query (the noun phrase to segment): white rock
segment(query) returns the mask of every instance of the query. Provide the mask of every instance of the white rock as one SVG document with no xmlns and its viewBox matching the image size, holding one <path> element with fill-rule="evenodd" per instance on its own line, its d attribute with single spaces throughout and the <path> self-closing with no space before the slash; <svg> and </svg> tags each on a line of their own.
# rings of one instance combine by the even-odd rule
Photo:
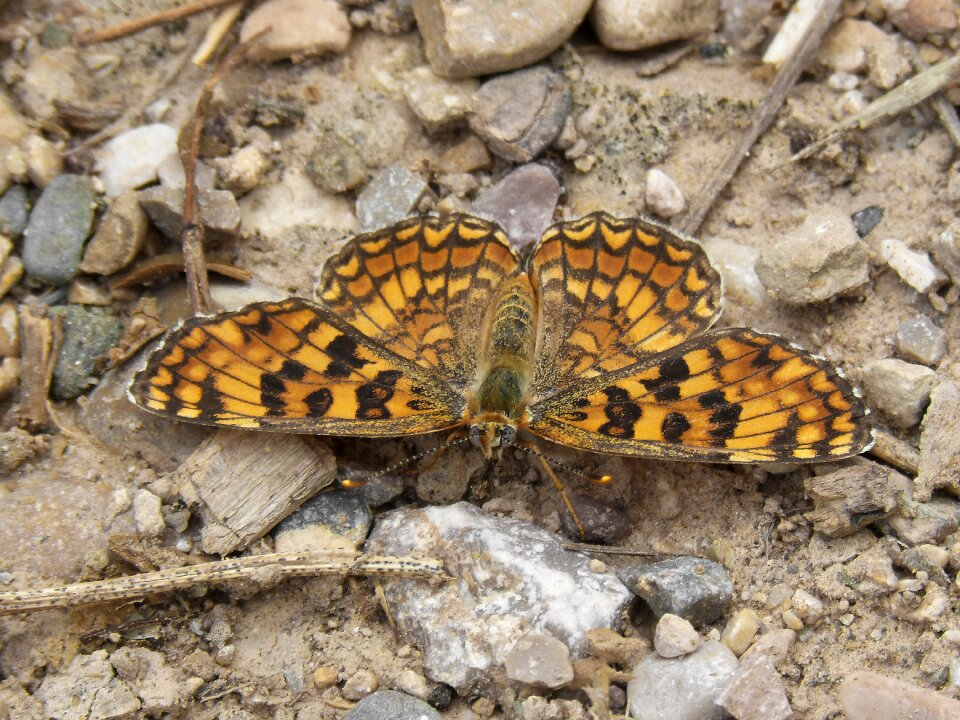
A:
<svg viewBox="0 0 960 720">
<path fill-rule="evenodd" d="M 674 658 L 694 652 L 701 645 L 701 638 L 690 622 L 685 619 L 670 613 L 665 613 L 659 620 L 655 629 L 654 644 L 657 653 L 663 658 Z"/>
<path fill-rule="evenodd" d="M 768 295 L 755 270 L 755 266 L 760 254 L 758 250 L 731 240 L 717 237 L 705 239 L 703 245 L 712 263 L 721 273 L 724 283 L 725 296 L 739 303 L 756 306 L 764 305 L 768 300 Z"/>
<path fill-rule="evenodd" d="M 681 658 L 665 659 L 654 653 L 641 660 L 633 669 L 633 679 L 627 684 L 628 706 L 633 720 L 720 720 L 727 715 L 716 702 L 731 682 L 738 667 L 737 657 L 721 643 L 708 640 L 695 652 Z"/>
<path fill-rule="evenodd" d="M 793 596 L 791 606 L 796 615 L 803 621 L 806 626 L 810 626 L 814 625 L 823 617 L 824 607 L 823 602 L 805 590 L 801 589 L 797 589 Z"/>
<path fill-rule="evenodd" d="M 884 240 L 881 244 L 880 253 L 881 259 L 889 265 L 900 277 L 907 284 L 920 293 L 926 293 L 935 289 L 947 281 L 947 276 L 934 265 L 927 253 L 922 253 L 911 250 L 904 242 L 893 238 Z"/>
<path fill-rule="evenodd" d="M 140 489 L 135 493 L 133 501 L 134 522 L 139 535 L 143 537 L 157 537 L 163 532 L 165 525 L 161 510 L 162 502 L 158 496 L 145 489 Z"/>
<path fill-rule="evenodd" d="M 686 205 L 682 191 L 672 178 L 660 169 L 653 168 L 648 171 L 646 182 L 646 201 L 649 208 L 654 214 L 662 218 L 669 219 L 683 211 Z"/>
<path fill-rule="evenodd" d="M 258 39 L 249 52 L 250 57 L 258 60 L 275 61 L 296 57 L 343 52 L 348 46 L 351 34 L 351 28 L 347 15 L 335 0 L 267 0 L 252 11 L 242 25 L 240 38 L 243 43 L 269 27 L 267 34 Z"/>
<path fill-rule="evenodd" d="M 120 135 L 108 142 L 99 154 L 96 168 L 104 187 L 105 194 L 109 197 L 113 197 L 155 181 L 158 176 L 158 166 L 172 154 L 177 154 L 177 131 L 169 125 L 159 123 L 137 127 Z"/>
<path fill-rule="evenodd" d="M 717 27 L 720 17 L 720 0 L 597 0 L 591 12 L 591 21 L 599 39 L 608 48 L 623 51 L 633 51 L 711 32 Z"/>
<path fill-rule="evenodd" d="M 868 397 L 876 407 L 884 411 L 897 426 L 904 428 L 914 427 L 920 420 L 923 412 L 929 402 L 930 394 L 936 374 L 933 370 L 927 367 L 892 358 L 886 358 L 868 363 L 863 369 L 863 384 Z"/>
<path fill-rule="evenodd" d="M 805 34 L 808 27 L 822 10 L 825 0 L 796 0 L 767 49 L 763 57 L 763 62 L 777 65 L 782 63 L 794 53 L 795 49 Z"/>
</svg>

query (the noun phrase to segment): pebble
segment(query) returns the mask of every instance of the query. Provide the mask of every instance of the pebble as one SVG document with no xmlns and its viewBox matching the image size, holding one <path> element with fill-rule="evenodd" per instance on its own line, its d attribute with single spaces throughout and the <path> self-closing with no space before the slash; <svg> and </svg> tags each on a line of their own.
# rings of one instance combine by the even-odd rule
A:
<svg viewBox="0 0 960 720">
<path fill-rule="evenodd" d="M 769 302 L 769 297 L 755 270 L 756 263 L 760 254 L 757 249 L 723 238 L 709 238 L 702 244 L 712 263 L 720 272 L 724 281 L 725 295 L 738 303 L 757 307 Z"/>
<path fill-rule="evenodd" d="M 920 452 L 919 472 L 915 482 L 915 499 L 928 500 L 934 490 L 942 488 L 960 497 L 960 453 L 957 449 L 956 438 L 960 436 L 960 420 L 956 411 L 960 404 L 960 379 L 955 375 L 942 378 L 931 394 L 931 403 L 924 416 L 919 446 Z"/>
<path fill-rule="evenodd" d="M 438 712 L 423 701 L 401 692 L 390 690 L 384 690 L 376 693 L 362 699 L 343 715 L 343 720 L 383 720 L 388 717 L 392 720 L 441 720 L 441 716 Z"/>
<path fill-rule="evenodd" d="M 720 20 L 720 0 L 597 0 L 591 12 L 591 22 L 600 42 L 611 50 L 632 51 L 652 47 L 676 40 L 683 40 L 710 33 L 716 29 Z"/>
<path fill-rule="evenodd" d="M 794 612 L 803 622 L 807 626 L 812 626 L 819 622 L 824 616 L 824 606 L 822 601 L 810 593 L 803 589 L 797 589 L 792 598 L 791 607 Z"/>
<path fill-rule="evenodd" d="M 804 623 L 794 611 L 788 609 L 783 611 L 781 615 L 784 625 L 789 629 L 798 632 L 804 628 Z"/>
<path fill-rule="evenodd" d="M 409 170 L 401 164 L 392 164 L 375 175 L 357 197 L 356 209 L 361 228 L 365 232 L 391 225 L 417 212 L 421 201 L 431 193 L 429 186 L 422 176 Z"/>
<path fill-rule="evenodd" d="M 0 358 L 19 357 L 20 351 L 19 318 L 16 305 L 11 302 L 5 302 L 0 305 Z"/>
<path fill-rule="evenodd" d="M 72 280 L 68 286 L 66 300 L 68 304 L 92 305 L 105 307 L 113 304 L 113 298 L 110 292 L 94 279 L 86 277 L 79 277 Z"/>
<path fill-rule="evenodd" d="M 437 76 L 427 67 L 420 67 L 409 72 L 405 78 L 403 90 L 406 101 L 429 134 L 448 131 L 465 123 L 472 96 L 479 87 L 477 81 L 471 79 L 461 80 L 448 80 Z"/>
<path fill-rule="evenodd" d="M 869 362 L 863 369 L 863 386 L 867 396 L 875 407 L 883 411 L 896 426 L 904 429 L 913 427 L 920 422 L 923 412 L 929 403 L 930 395 L 936 373 L 930 368 L 893 358 L 887 358 Z"/>
<path fill-rule="evenodd" d="M 333 0 L 267 0 L 249 14 L 241 27 L 240 40 L 245 42 L 264 30 L 269 31 L 257 40 L 248 53 L 251 59 L 270 62 L 345 51 L 350 41 L 351 28 L 347 15 L 339 4 Z"/>
<path fill-rule="evenodd" d="M 492 158 L 486 146 L 480 138 L 472 134 L 468 134 L 465 138 L 444 152 L 438 160 L 437 168 L 439 172 L 444 174 L 469 173 L 479 170 L 489 170 L 493 163 Z"/>
<path fill-rule="evenodd" d="M 199 218 L 204 228 L 206 242 L 213 243 L 233 238 L 239 230 L 241 218 L 240 209 L 233 194 L 225 190 L 200 191 L 197 198 Z M 168 238 L 179 241 L 182 228 L 184 190 L 158 186 L 137 192 L 137 196 L 142 207 L 153 225 Z"/>
<path fill-rule="evenodd" d="M 320 666 L 315 669 L 312 678 L 314 686 L 319 690 L 324 690 L 337 684 L 339 675 L 337 667 L 331 666 Z"/>
<path fill-rule="evenodd" d="M 349 700 L 359 700 L 370 695 L 376 691 L 379 685 L 379 680 L 376 674 L 372 671 L 368 669 L 359 670 L 346 680 L 342 689 L 342 693 L 343 697 Z"/>
<path fill-rule="evenodd" d="M 845 678 L 839 688 L 840 704 L 847 720 L 902 720 L 907 717 L 916 720 L 947 720 L 960 717 L 960 702 L 934 691 L 868 671 L 858 671 Z"/>
<path fill-rule="evenodd" d="M 438 75 L 453 78 L 465 78 L 513 70 L 539 61 L 561 46 L 581 23 L 593 0 L 509 0 L 505 2 L 490 3 L 485 0 L 413 0 L 413 9 L 429 62 Z"/>
<path fill-rule="evenodd" d="M 718 700 L 719 704 L 738 720 L 787 720 L 793 717 L 793 712 L 786 695 L 783 679 L 777 671 L 772 659 L 762 654 L 755 654 L 742 661 L 730 684 L 723 692 Z"/>
<path fill-rule="evenodd" d="M 572 102 L 569 88 L 562 74 L 546 66 L 535 66 L 496 77 L 484 83 L 473 97 L 468 118 L 471 129 L 484 140 L 495 155 L 517 163 L 528 162 L 545 151 L 559 134 L 570 112 Z"/>
<path fill-rule="evenodd" d="M 257 146 L 250 144 L 237 150 L 225 158 L 210 161 L 216 164 L 218 172 L 218 178 L 222 187 L 238 196 L 248 193 L 259 185 L 270 166 L 270 160 Z"/>
<path fill-rule="evenodd" d="M 22 141 L 21 149 L 24 154 L 30 180 L 37 187 L 44 188 L 58 176 L 63 173 L 63 160 L 61 154 L 52 143 L 39 135 L 31 134 Z"/>
<path fill-rule="evenodd" d="M 935 236 L 933 243 L 933 254 L 938 264 L 950 277 L 954 285 L 960 285 L 960 223 L 952 222 L 944 232 Z"/>
<path fill-rule="evenodd" d="M 521 637 L 507 654 L 504 660 L 504 665 L 507 678 L 513 681 L 540 688 L 557 689 L 565 686 L 573 681 L 574 673 L 570 658 L 569 648 L 562 642 L 550 634 L 542 632 L 532 632 Z"/>
<path fill-rule="evenodd" d="M 848 295 L 869 283 L 869 248 L 860 238 L 850 217 L 844 213 L 830 209 L 824 209 L 817 213 L 810 215 L 799 229 L 782 236 L 762 250 L 756 265 L 756 272 L 761 282 L 774 297 L 788 303 L 805 304 L 825 301 L 837 296 Z"/>
<path fill-rule="evenodd" d="M 898 509 L 903 499 L 909 497 L 911 489 L 911 480 L 888 465 L 864 461 L 843 466 L 834 471 L 808 477 L 804 480 L 806 494 L 814 501 L 814 509 L 806 513 L 806 518 L 813 523 L 816 530 L 829 537 L 839 537 L 851 535 L 862 528 L 887 516 Z"/>
<path fill-rule="evenodd" d="M 679 186 L 662 170 L 652 167 L 648 172 L 646 179 L 646 203 L 651 212 L 660 218 L 669 219 L 681 213 L 686 207 L 685 199 Z"/>
<path fill-rule="evenodd" d="M 639 662 L 632 670 L 633 679 L 627 685 L 630 717 L 636 720 L 720 720 L 726 716 L 724 710 L 715 703 L 734 678 L 738 665 L 737 657 L 721 643 L 708 640 L 695 652 L 680 658 L 666 659 L 652 653 Z"/>
<path fill-rule="evenodd" d="M 755 612 L 749 608 L 740 609 L 730 618 L 721 635 L 721 642 L 739 657 L 744 654 L 754 641 L 759 627 L 759 620 Z"/>
<path fill-rule="evenodd" d="M 946 282 L 947 276 L 933 264 L 928 254 L 911 250 L 904 242 L 893 238 L 882 241 L 880 249 L 880 257 L 885 262 L 897 273 L 904 282 L 919 293 L 924 294 L 937 288 Z"/>
<path fill-rule="evenodd" d="M 957 28 L 957 21 L 954 6 L 952 0 L 893 0 L 884 0 L 883 4 L 886 10 L 889 18 L 899 30 L 912 39 L 921 39 L 927 35 L 949 32 Z"/>
<path fill-rule="evenodd" d="M 879 206 L 868 206 L 852 214 L 851 217 L 858 235 L 863 238 L 870 234 L 882 220 L 884 215 L 884 209 Z"/>
<path fill-rule="evenodd" d="M 106 361 L 108 351 L 118 343 L 123 333 L 123 322 L 115 315 L 106 309 L 77 305 L 65 305 L 51 308 L 50 313 L 62 317 L 63 340 L 53 371 L 52 393 L 55 398 L 63 400 L 76 397 L 88 390 Z"/>
<path fill-rule="evenodd" d="M 0 143 L 16 145 L 31 132 L 30 126 L 20 113 L 6 91 L 0 91 Z"/>
<path fill-rule="evenodd" d="M 480 193 L 470 207 L 470 213 L 496 223 L 502 227 L 515 247 L 522 251 L 532 246 L 552 223 L 556 206 L 563 189 L 555 174 L 545 166 L 535 163 L 519 166 L 490 188 Z"/>
<path fill-rule="evenodd" d="M 635 527 L 626 512 L 593 494 L 578 493 L 569 497 L 583 529 L 579 528 L 568 511 L 561 514 L 561 527 L 566 535 L 580 542 L 607 544 L 613 544 L 629 536 Z"/>
<path fill-rule="evenodd" d="M 431 693 L 431 688 L 426 678 L 421 674 L 409 669 L 401 673 L 396 682 L 398 689 L 408 694 L 421 699 L 427 701 Z"/>
<path fill-rule="evenodd" d="M 20 184 L 11 186 L 0 199 L 0 235 L 15 239 L 19 238 L 27 226 L 30 209 L 30 204 L 27 187 Z"/>
<path fill-rule="evenodd" d="M 79 60 L 79 52 L 71 47 L 32 53 L 21 80 L 16 85 L 16 91 L 26 114 L 33 119 L 45 123 L 58 124 L 57 101 L 75 101 L 89 98 L 92 94 L 89 85 L 91 75 Z"/>
<path fill-rule="evenodd" d="M 944 356 L 947 350 L 946 333 L 925 315 L 917 315 L 899 325 L 896 330 L 895 341 L 898 352 L 907 360 L 930 366 L 936 366 Z"/>
<path fill-rule="evenodd" d="M 305 170 L 307 177 L 320 188 L 332 193 L 341 193 L 359 186 L 368 178 L 368 171 L 360 154 L 354 143 L 335 132 L 327 132 L 322 136 L 307 163 Z"/>
<path fill-rule="evenodd" d="M 698 633 L 687 620 L 671 613 L 665 613 L 657 623 L 654 636 L 654 646 L 657 653 L 664 658 L 674 658 L 694 652 L 701 645 L 701 639 Z"/>
<path fill-rule="evenodd" d="M 24 267 L 22 262 L 19 257 L 11 256 L 4 260 L 0 266 L 0 298 L 2 298 L 22 279 L 24 272 Z"/>
<path fill-rule="evenodd" d="M 372 523 L 372 515 L 366 503 L 360 494 L 347 489 L 340 489 L 318 494 L 308 500 L 296 511 L 281 522 L 273 531 L 276 552 L 292 552 L 311 549 L 318 550 L 336 549 L 353 550 L 362 545 L 368 534 Z"/>
<path fill-rule="evenodd" d="M 93 220 L 95 197 L 90 187 L 83 177 L 75 175 L 61 175 L 44 189 L 32 212 L 26 229 L 22 252 L 23 264 L 28 274 L 35 279 L 53 285 L 62 285 L 69 281 L 77 272 L 85 242 L 89 234 Z"/>
<path fill-rule="evenodd" d="M 548 632 L 568 647 L 573 658 L 582 657 L 587 648 L 587 629 L 617 626 L 632 597 L 613 574 L 590 572 L 588 557 L 564 550 L 559 538 L 530 523 L 486 515 L 472 505 L 462 502 L 447 506 L 431 506 L 423 509 L 403 508 L 381 515 L 364 549 L 373 554 L 438 557 L 452 575 L 466 579 L 461 583 L 429 584 L 405 578 L 383 578 L 385 600 L 405 641 L 422 649 L 425 673 L 432 679 L 453 686 L 462 695 L 508 684 L 504 668 L 505 658 L 517 640 L 529 632 Z"/>
<path fill-rule="evenodd" d="M 185 173 L 181 159 L 178 155 L 170 155 L 158 166 L 157 173 L 160 184 L 166 187 L 183 190 L 185 184 Z M 198 160 L 195 169 L 195 185 L 198 190 L 203 191 L 215 189 L 217 173 L 211 166 L 202 160 Z"/>
<path fill-rule="evenodd" d="M 627 567 L 618 574 L 624 584 L 645 600 L 657 617 L 670 613 L 680 616 L 695 624 L 707 624 L 719 618 L 727 604 L 732 600 L 734 587 L 728 572 L 722 565 L 706 559 L 690 557 L 678 557 L 648 565 Z"/>
<path fill-rule="evenodd" d="M 915 503 L 910 506 L 911 517 L 900 515 L 893 515 L 888 520 L 890 527 L 901 541 L 910 547 L 927 543 L 939 543 L 944 541 L 946 537 L 960 528 L 960 502 L 952 498 L 938 495 L 927 502 Z"/>
<path fill-rule="evenodd" d="M 117 136 L 106 143 L 98 154 L 96 168 L 104 187 L 105 194 L 109 197 L 114 197 L 156 181 L 160 164 L 170 156 L 177 154 L 177 131 L 171 126 L 159 122 L 132 129 Z"/>
<path fill-rule="evenodd" d="M 7 357 L 0 360 L 0 399 L 4 399 L 10 396 L 19 384 L 21 364 L 20 359 L 15 357 Z"/>
<path fill-rule="evenodd" d="M 96 232 L 86 247 L 79 269 L 83 272 L 104 275 L 116 273 L 131 264 L 143 247 L 149 226 L 147 216 L 142 208 L 137 193 L 128 192 L 113 199 L 108 210 L 101 220 Z"/>
<path fill-rule="evenodd" d="M 164 532 L 165 524 L 162 513 L 162 501 L 158 496 L 145 489 L 138 489 L 134 495 L 133 500 L 133 509 L 135 526 L 139 535 L 146 538 L 157 538 Z"/>
<path fill-rule="evenodd" d="M 797 632 L 788 628 L 772 629 L 759 637 L 741 657 L 741 661 L 756 653 L 768 656 L 778 662 L 787 659 L 797 639 Z"/>
<path fill-rule="evenodd" d="M 869 21 L 844 18 L 835 24 L 826 37 L 818 53 L 818 60 L 833 70 L 855 74 L 867 72 L 869 80 L 877 87 L 883 90 L 890 90 L 913 72 L 907 55 L 901 51 L 899 41 L 895 34 L 888 34 Z"/>
</svg>

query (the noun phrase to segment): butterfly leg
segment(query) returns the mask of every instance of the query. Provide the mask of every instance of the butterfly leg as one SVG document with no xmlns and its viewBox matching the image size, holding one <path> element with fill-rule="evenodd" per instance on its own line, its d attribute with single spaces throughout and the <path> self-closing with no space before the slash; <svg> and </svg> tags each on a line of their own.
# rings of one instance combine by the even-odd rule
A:
<svg viewBox="0 0 960 720">
<path fill-rule="evenodd" d="M 576 526 L 581 539 L 586 538 L 586 531 L 575 510 L 564 485 L 550 466 L 543 454 L 535 444 L 527 440 L 517 439 L 513 444 L 528 452 L 537 458 L 559 494 L 571 518 Z"/>
</svg>

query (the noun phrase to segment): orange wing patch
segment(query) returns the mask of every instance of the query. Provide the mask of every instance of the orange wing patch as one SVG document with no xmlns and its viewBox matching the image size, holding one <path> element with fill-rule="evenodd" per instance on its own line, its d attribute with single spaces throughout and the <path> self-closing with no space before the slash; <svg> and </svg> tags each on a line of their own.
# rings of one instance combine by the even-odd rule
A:
<svg viewBox="0 0 960 720">
<path fill-rule="evenodd" d="M 530 431 L 563 444 L 600 452 L 671 459 L 732 462 L 800 462 L 842 458 L 862 452 L 870 442 L 863 403 L 845 378 L 828 363 L 776 337 L 741 329 L 717 331 L 631 367 L 595 378 L 571 390 L 561 392 L 531 409 Z"/>
<path fill-rule="evenodd" d="M 709 327 L 719 315 L 721 300 L 721 279 L 697 242 L 678 236 L 675 232 L 648 219 L 617 219 L 604 213 L 594 213 L 580 220 L 556 225 L 547 231 L 533 252 L 530 272 L 541 299 L 542 331 L 534 383 L 540 398 L 579 380 L 614 371 L 669 349 Z"/>
<path fill-rule="evenodd" d="M 461 390 L 473 379 L 482 342 L 483 319 L 501 284 L 518 270 L 519 263 L 502 231 L 496 225 L 468 216 L 452 216 L 447 218 L 427 217 L 414 218 L 376 232 L 353 239 L 324 267 L 318 292 L 321 302 L 372 341 L 407 359 L 433 371 Z"/>
<path fill-rule="evenodd" d="M 191 320 L 171 335 L 133 381 L 130 398 L 146 410 L 193 422 L 243 428 L 364 436 L 384 436 L 431 432 L 456 424 L 463 413 L 462 397 L 417 366 L 371 342 L 326 309 L 293 298 L 280 303 L 258 303 L 235 313 Z"/>
</svg>

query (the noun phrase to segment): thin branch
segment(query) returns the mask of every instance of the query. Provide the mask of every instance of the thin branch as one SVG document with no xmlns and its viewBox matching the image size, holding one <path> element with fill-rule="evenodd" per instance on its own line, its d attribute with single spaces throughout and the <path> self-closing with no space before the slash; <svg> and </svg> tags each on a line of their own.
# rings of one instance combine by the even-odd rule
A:
<svg viewBox="0 0 960 720">
<path fill-rule="evenodd" d="M 275 553 L 224 560 L 99 581 L 83 582 L 54 588 L 32 589 L 0 593 L 0 616 L 25 612 L 115 601 L 139 599 L 152 594 L 169 592 L 204 584 L 249 580 L 315 576 L 326 574 L 392 576 L 426 579 L 444 579 L 448 577 L 440 560 L 405 557 L 366 556 L 353 552 L 333 553 L 290 552 Z"/>
<path fill-rule="evenodd" d="M 101 30 L 82 33 L 75 38 L 78 46 L 83 47 L 102 42 L 122 38 L 136 33 L 148 28 L 237 2 L 237 0 L 194 0 L 183 5 L 131 20 L 123 22 Z"/>
<path fill-rule="evenodd" d="M 814 17 L 792 55 L 784 62 L 767 95 L 754 114 L 754 120 L 712 178 L 691 203 L 690 207 L 678 224 L 679 228 L 688 234 L 694 234 L 699 228 L 716 199 L 733 177 L 740 165 L 762 133 L 766 130 L 779 111 L 788 94 L 819 47 L 823 37 L 830 28 L 842 0 L 824 0 L 820 11 Z"/>
</svg>

